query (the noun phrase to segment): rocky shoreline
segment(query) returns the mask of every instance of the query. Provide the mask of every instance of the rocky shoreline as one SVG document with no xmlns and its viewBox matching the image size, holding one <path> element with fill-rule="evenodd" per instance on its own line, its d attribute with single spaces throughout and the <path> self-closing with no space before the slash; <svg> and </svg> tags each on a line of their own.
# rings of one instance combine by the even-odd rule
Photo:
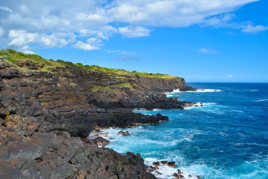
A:
<svg viewBox="0 0 268 179">
<path fill-rule="evenodd" d="M 85 66 L 71 64 L 62 61 L 58 62 L 45 60 L 36 55 L 28 55 L 12 50 L 1 51 L 0 58 L 0 178 L 79 178 L 101 179 L 111 178 L 150 179 L 156 177 L 147 171 L 148 167 L 144 165 L 144 160 L 138 155 L 130 153 L 122 155 L 110 149 L 97 147 L 100 141 L 92 141 L 87 138 L 92 129 L 112 127 L 126 128 L 135 126 L 139 124 L 157 124 L 168 119 L 162 115 L 148 116 L 131 112 L 136 108 L 143 108 L 148 109 L 159 108 L 172 109 L 170 108 L 182 109 L 186 106 L 195 104 L 190 102 L 181 102 L 174 98 L 167 98 L 163 92 L 170 91 L 174 89 L 187 90 L 193 89 L 186 85 L 184 79 L 160 75 L 148 75 L 110 70 L 101 70 Z"/>
<path fill-rule="evenodd" d="M 185 173 L 181 170 L 177 168 L 177 166 L 175 162 L 171 161 L 159 160 L 161 161 L 154 161 L 146 164 L 146 161 L 145 163 L 147 167 L 146 171 L 152 174 L 157 178 L 164 179 L 168 178 L 181 179 L 191 178 L 192 179 L 201 179 L 201 176 L 196 176 L 189 173 Z M 90 134 L 88 138 L 89 141 L 91 141 L 96 144 L 100 148 L 106 148 L 108 144 L 109 146 L 110 140 L 112 140 L 117 137 L 113 135 L 115 134 L 111 134 L 112 136 L 113 137 L 109 137 L 110 135 L 108 130 L 112 128 L 98 128 L 93 130 Z M 117 130 L 119 130 L 116 135 L 126 137 L 131 136 L 131 134 L 128 130 L 129 128 L 123 130 L 119 128 L 113 128 L 113 130 L 119 129 Z M 135 125 L 137 126 L 133 126 L 130 128 L 137 128 L 141 125 L 139 124 Z M 171 173 L 167 173 L 167 171 L 171 171 Z M 163 120 L 163 122 L 165 121 L 167 120 Z M 156 114 L 159 115 L 161 114 Z"/>
</svg>

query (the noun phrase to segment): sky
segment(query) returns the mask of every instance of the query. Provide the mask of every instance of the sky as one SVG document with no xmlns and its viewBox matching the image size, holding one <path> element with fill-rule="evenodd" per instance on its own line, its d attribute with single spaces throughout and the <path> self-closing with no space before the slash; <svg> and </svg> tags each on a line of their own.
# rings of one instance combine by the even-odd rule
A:
<svg viewBox="0 0 268 179">
<path fill-rule="evenodd" d="M 131 0 L 83 0 L 79 1 L 67 0 L 17 0 L 0 0 L 0 49 L 10 48 L 27 53 L 36 53 L 46 58 L 59 59 L 79 63 L 146 72 L 163 73 L 184 77 L 187 82 L 268 82 L 267 70 L 268 66 L 268 0 Z"/>
</svg>

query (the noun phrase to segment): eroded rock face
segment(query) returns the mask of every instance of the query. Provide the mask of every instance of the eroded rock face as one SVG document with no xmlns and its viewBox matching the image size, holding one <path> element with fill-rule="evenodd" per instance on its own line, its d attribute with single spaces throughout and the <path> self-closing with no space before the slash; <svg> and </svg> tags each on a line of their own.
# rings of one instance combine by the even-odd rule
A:
<svg viewBox="0 0 268 179">
<path fill-rule="evenodd" d="M 0 178 L 82 178 L 103 179 L 109 178 L 150 179 L 155 177 L 147 172 L 143 160 L 140 156 L 129 153 L 121 155 L 110 149 L 100 148 L 96 145 L 101 143 L 102 147 L 108 144 L 104 139 L 93 142 L 86 142 L 80 139 L 86 138 L 91 130 L 97 127 L 119 127 L 124 128 L 143 123 L 157 124 L 162 121 L 169 119 L 159 114 L 155 116 L 146 116 L 132 112 L 133 108 L 182 108 L 184 103 L 171 98 L 166 98 L 162 92 L 171 90 L 175 88 L 185 89 L 186 86 L 183 79 L 171 80 L 132 77 L 119 78 L 105 74 L 90 72 L 74 67 L 58 67 L 48 72 L 38 70 L 43 67 L 33 62 L 22 61 L 16 65 L 29 70 L 23 71 L 1 59 L 0 64 Z M 113 88 L 109 91 L 95 91 L 95 86 L 115 86 L 124 83 L 131 83 L 134 89 L 122 88 Z"/>
<path fill-rule="evenodd" d="M 42 129 L 49 131 L 58 130 L 70 132 L 72 136 L 86 137 L 89 131 L 96 126 L 105 127 L 128 127 L 137 123 L 157 123 L 164 118 L 160 115 L 155 118 L 132 113 L 132 109 L 137 108 L 145 108 L 149 109 L 158 108 L 177 108 L 182 109 L 185 103 L 172 98 L 167 98 L 162 91 L 169 91 L 175 88 L 180 88 L 182 89 L 187 87 L 183 79 L 161 79 L 134 77 L 121 77 L 99 73 L 86 71 L 80 68 L 70 67 L 57 67 L 50 72 L 46 72 L 35 70 L 31 72 L 27 71 L 22 71 L 4 61 L 0 63 L 0 103 L 2 100 L 2 108 L 7 109 L 11 113 L 25 117 L 31 117 L 54 124 L 46 126 L 42 125 Z M 25 61 L 22 61 L 17 65 L 29 68 L 28 70 L 40 68 L 40 65 Z M 106 86 L 112 85 L 111 91 L 95 91 L 95 86 Z M 126 83 L 131 84 L 134 89 L 129 89 L 121 87 L 113 87 L 115 85 Z M 6 115 L 2 112 L 0 115 Z"/>
<path fill-rule="evenodd" d="M 154 177 L 150 174 L 146 172 L 143 159 L 139 155 L 135 155 L 131 153 L 127 153 L 126 155 L 121 155 L 109 149 L 101 148 L 91 142 L 87 142 L 83 141 L 79 138 L 73 137 L 64 132 L 60 133 L 45 133 L 37 132 L 21 134 L 12 128 L 1 125 L 0 130 L 0 178 L 25 178 L 29 179 L 36 178 L 88 178 L 92 179 L 105 178 L 135 178 L 153 179 Z M 29 125 L 23 127 L 31 128 L 30 121 L 26 120 Z M 108 141 L 101 140 L 103 144 Z M 6 120 L 2 118 L 1 121 Z"/>
</svg>

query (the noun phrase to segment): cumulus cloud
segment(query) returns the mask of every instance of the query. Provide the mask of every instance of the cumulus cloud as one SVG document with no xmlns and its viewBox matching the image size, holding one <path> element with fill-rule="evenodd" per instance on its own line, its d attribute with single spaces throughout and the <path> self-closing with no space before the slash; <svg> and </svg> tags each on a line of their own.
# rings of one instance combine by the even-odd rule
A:
<svg viewBox="0 0 268 179">
<path fill-rule="evenodd" d="M 136 55 L 136 52 L 127 51 L 123 50 L 107 50 L 105 51 L 109 54 L 113 54 L 126 55 Z"/>
<path fill-rule="evenodd" d="M 0 39 L 4 34 L 4 29 L 0 27 Z"/>
<path fill-rule="evenodd" d="M 12 10 L 12 9 L 9 8 L 4 6 L 0 6 L 0 11 L 4 11 L 10 13 L 14 12 Z"/>
<path fill-rule="evenodd" d="M 196 0 L 172 0 L 168 1 L 158 0 L 149 0 L 145 1 L 139 0 L 135 1 L 131 0 L 115 0 L 112 8 L 108 10 L 109 15 L 113 18 L 118 21 L 135 24 L 150 26 L 159 26 L 182 27 L 189 26 L 189 25 L 201 23 L 207 18 L 212 16 L 230 12 L 241 6 L 251 2 L 255 2 L 259 0 L 255 0 Z"/>
<path fill-rule="evenodd" d="M 235 15 L 233 14 L 228 13 L 226 14 L 222 14 L 224 15 L 210 17 L 206 19 L 203 21 L 203 25 L 216 26 L 232 26 L 235 24 L 230 24 L 230 21 L 235 18 Z"/>
<path fill-rule="evenodd" d="M 34 42 L 37 38 L 39 36 L 35 33 L 29 33 L 23 30 L 10 30 L 9 33 L 9 38 L 12 39 L 9 43 L 8 45 L 11 46 L 22 46 L 27 44 L 30 43 Z"/>
<path fill-rule="evenodd" d="M 13 29 L 9 31 L 9 35 L 10 41 L 8 44 L 8 46 L 20 47 L 21 48 L 27 45 L 27 46 L 31 44 L 37 44 L 42 45 L 48 47 L 62 47 L 68 44 L 67 40 L 65 39 L 63 34 L 57 34 L 55 33 L 50 35 L 28 32 L 24 30 L 13 30 Z"/>
<path fill-rule="evenodd" d="M 22 52 L 23 52 L 27 54 L 34 54 L 36 53 L 32 51 L 28 48 L 30 47 L 26 45 L 26 46 L 21 47 Z"/>
<path fill-rule="evenodd" d="M 136 27 L 129 26 L 125 26 L 127 27 L 119 27 L 119 32 L 124 36 L 132 38 L 136 37 L 140 37 L 149 36 L 150 34 L 150 30 L 140 26 L 134 26 Z"/>
<path fill-rule="evenodd" d="M 198 50 L 199 53 L 206 54 L 217 54 L 218 52 L 218 51 L 211 49 L 206 48 L 202 48 Z"/>
<path fill-rule="evenodd" d="M 230 74 L 226 76 L 229 78 L 233 78 L 233 76 L 234 75 Z"/>
<path fill-rule="evenodd" d="M 63 47 L 67 45 L 83 49 L 99 49 L 101 45 L 94 42 L 89 42 L 84 39 L 90 39 L 94 38 L 102 42 L 109 39 L 112 35 L 117 33 L 127 37 L 133 38 L 142 37 L 150 35 L 151 29 L 159 27 L 184 27 L 196 24 L 204 24 L 214 25 L 222 23 L 231 19 L 230 15 L 224 15 L 232 12 L 238 8 L 249 3 L 255 2 L 259 0 L 171 0 L 167 1 L 161 0 L 113 0 L 109 1 L 85 0 L 75 4 L 72 0 L 60 0 L 56 1 L 50 0 L 9 0 L 0 2 L 0 25 L 8 36 L 8 45 L 20 48 L 26 46 L 30 49 L 39 45 L 47 47 Z M 256 27 L 260 32 L 261 27 Z"/>
<path fill-rule="evenodd" d="M 256 33 L 268 30 L 268 26 L 259 25 L 253 26 L 255 25 L 248 25 L 242 28 L 243 33 L 244 32 L 249 33 Z"/>
<path fill-rule="evenodd" d="M 98 50 L 101 45 L 102 45 L 102 41 L 98 39 L 94 38 L 89 38 L 87 41 L 87 42 L 78 41 L 75 45 L 74 47 L 77 48 L 88 51 L 94 50 Z"/>
</svg>

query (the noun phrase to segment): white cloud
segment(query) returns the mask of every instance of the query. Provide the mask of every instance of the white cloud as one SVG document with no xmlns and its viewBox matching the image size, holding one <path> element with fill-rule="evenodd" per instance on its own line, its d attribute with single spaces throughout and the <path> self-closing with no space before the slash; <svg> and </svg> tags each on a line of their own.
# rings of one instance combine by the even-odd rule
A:
<svg viewBox="0 0 268 179">
<path fill-rule="evenodd" d="M 113 8 L 109 9 L 108 12 L 111 17 L 118 21 L 146 26 L 160 26 L 179 27 L 183 27 L 188 26 L 194 24 L 202 23 L 206 18 L 217 15 L 234 11 L 235 9 L 251 2 L 255 2 L 259 0 L 255 0 L 196 0 L 171 0 L 167 1 L 159 0 L 146 0 L 148 1 L 138 0 L 135 1 L 131 0 L 115 0 L 113 4 Z"/>
<path fill-rule="evenodd" d="M 233 14 L 228 14 L 230 13 L 219 16 L 215 16 L 208 18 L 203 21 L 204 25 L 215 26 L 226 26 L 233 25 L 228 23 L 236 16 Z"/>
<path fill-rule="evenodd" d="M 248 25 L 242 28 L 243 33 L 244 32 L 249 33 L 256 33 L 268 30 L 268 26 L 259 25 L 253 26 L 255 25 Z"/>
<path fill-rule="evenodd" d="M 9 37 L 11 40 L 8 45 L 11 46 L 25 46 L 23 45 L 27 44 L 34 42 L 37 38 L 39 36 L 35 33 L 29 33 L 23 30 L 10 30 L 9 33 Z"/>
<path fill-rule="evenodd" d="M 99 29 L 98 30 L 94 29 L 81 29 L 79 30 L 80 36 L 94 36 L 100 39 L 107 40 L 108 40 L 110 36 L 118 31 L 117 29 L 112 26 L 108 25 L 104 25 L 106 26 L 99 27 Z"/>
<path fill-rule="evenodd" d="M 75 48 L 79 48 L 80 49 L 89 51 L 94 50 L 98 50 L 99 48 L 102 44 L 101 40 L 94 38 L 89 38 L 87 41 L 87 42 L 78 41 L 74 46 Z"/>
<path fill-rule="evenodd" d="M 4 34 L 4 29 L 0 27 L 0 39 Z"/>
<path fill-rule="evenodd" d="M 199 53 L 206 54 L 217 54 L 218 52 L 218 51 L 211 49 L 206 48 L 202 48 L 198 50 Z"/>
<path fill-rule="evenodd" d="M 123 50 L 107 50 L 105 51 L 109 54 L 113 54 L 126 55 L 136 55 L 136 52 L 127 51 Z"/>
<path fill-rule="evenodd" d="M 150 30 L 140 26 L 134 26 L 136 27 L 129 26 L 125 26 L 127 27 L 119 27 L 119 29 L 118 29 L 120 33 L 124 36 L 132 38 L 136 37 L 140 37 L 149 36 L 151 31 Z"/>
<path fill-rule="evenodd" d="M 233 76 L 234 75 L 230 74 L 226 76 L 229 78 L 233 78 Z"/>
<path fill-rule="evenodd" d="M 81 42 L 83 41 L 78 41 L 75 45 L 74 47 L 84 50 L 90 51 L 92 50 L 96 50 L 99 48 L 97 47 L 87 43 Z"/>
<path fill-rule="evenodd" d="M 226 22 L 231 19 L 231 15 L 227 15 L 238 8 L 249 3 L 255 2 L 259 0 L 164 0 L 118 0 L 106 1 L 88 0 L 75 3 L 71 0 L 60 0 L 56 1 L 52 0 L 9 0 L 7 1 L 0 1 L 0 25 L 5 31 L 11 33 L 8 37 L 9 42 L 7 45 L 22 47 L 27 45 L 29 49 L 40 46 L 51 47 L 62 47 L 67 45 L 74 46 L 82 46 L 86 49 L 95 49 L 101 47 L 85 41 L 84 39 L 95 38 L 102 41 L 107 40 L 114 34 L 118 33 L 124 36 L 133 38 L 146 36 L 150 35 L 151 29 L 158 27 L 184 27 L 196 24 L 218 25 Z M 25 35 L 22 37 L 17 34 Z"/>
<path fill-rule="evenodd" d="M 5 6 L 0 6 L 0 11 L 4 11 L 10 13 L 14 12 L 12 10 L 12 9 L 9 8 Z"/>
<path fill-rule="evenodd" d="M 35 54 L 35 52 L 34 52 L 30 50 L 29 51 L 29 46 L 25 45 L 27 46 L 23 46 L 20 50 L 25 53 L 28 54 Z"/>
<path fill-rule="evenodd" d="M 34 33 L 30 32 L 27 32 L 23 30 L 11 30 L 10 29 L 9 34 L 10 41 L 8 45 L 11 46 L 20 47 L 20 48 L 26 45 L 28 46 L 30 44 L 38 44 L 42 45 L 46 47 L 62 47 L 68 44 L 68 41 L 63 37 L 66 35 L 62 34 L 50 34 L 52 35 Z"/>
</svg>

